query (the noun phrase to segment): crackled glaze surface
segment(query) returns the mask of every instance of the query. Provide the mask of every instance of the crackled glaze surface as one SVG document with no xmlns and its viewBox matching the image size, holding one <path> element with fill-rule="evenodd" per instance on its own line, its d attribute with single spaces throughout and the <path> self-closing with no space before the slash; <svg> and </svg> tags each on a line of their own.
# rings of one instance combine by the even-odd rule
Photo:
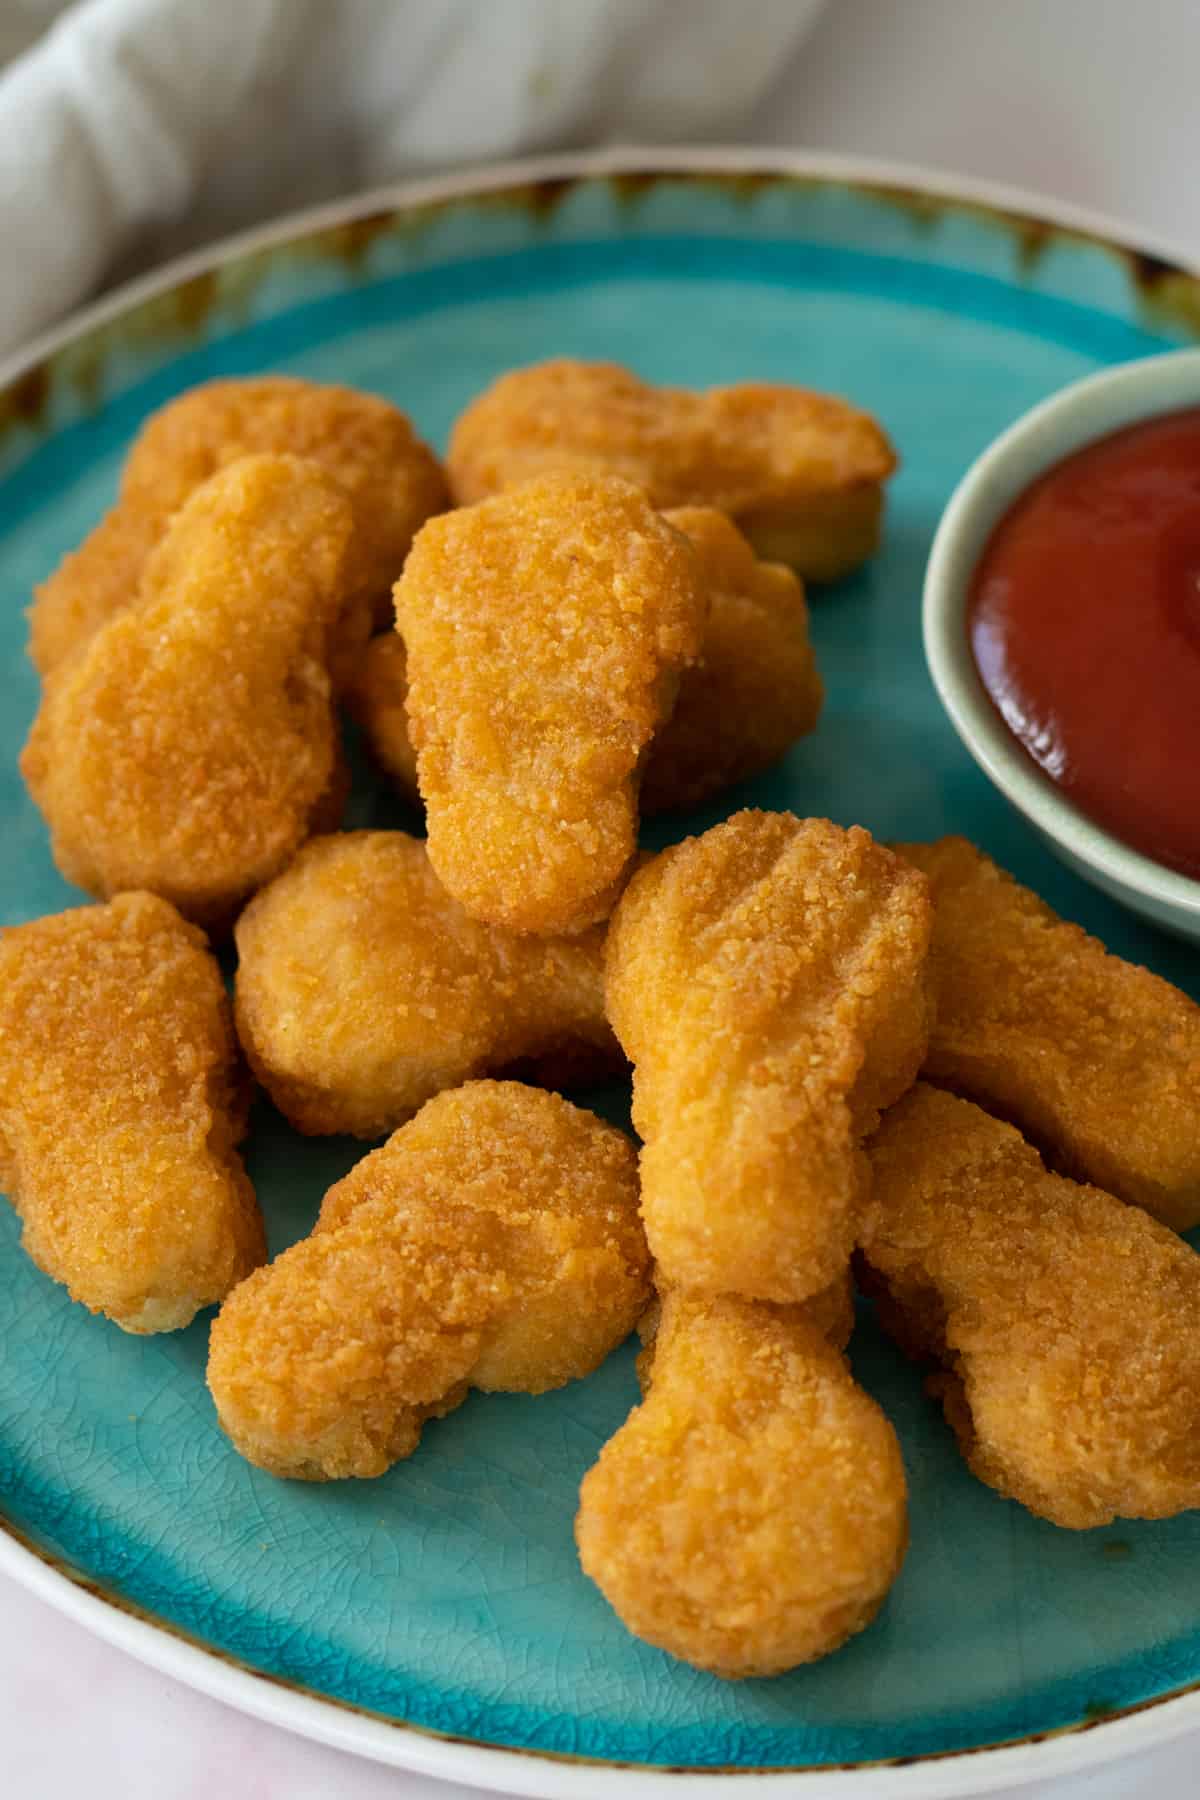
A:
<svg viewBox="0 0 1200 1800">
<path fill-rule="evenodd" d="M 207 1322 L 176 1337 L 136 1341 L 85 1315 L 22 1258 L 14 1216 L 0 1208 L 0 1514 L 56 1558 L 219 1651 L 320 1694 L 481 1742 L 664 1765 L 815 1765 L 952 1750 L 1084 1722 L 1200 1679 L 1200 1519 L 1071 1535 L 1034 1520 L 966 1475 L 937 1413 L 864 1315 L 854 1346 L 855 1366 L 900 1430 L 912 1487 L 913 1552 L 880 1621 L 840 1656 L 776 1682 L 723 1686 L 631 1640 L 577 1569 L 571 1530 L 578 1480 L 635 1396 L 631 1353 L 622 1352 L 588 1382 L 539 1400 L 475 1396 L 382 1481 L 317 1488 L 282 1484 L 243 1465 L 220 1436 L 202 1379 Z M 30 588 L 110 500 L 122 449 L 145 412 L 201 377 L 271 368 L 371 387 L 401 403 L 438 442 L 461 404 L 500 369 L 552 353 L 618 358 L 661 381 L 704 384 L 757 376 L 841 390 L 880 413 L 902 451 L 884 553 L 866 573 L 814 600 L 814 633 L 830 699 L 820 730 L 776 771 L 685 824 L 690 830 L 747 801 L 860 821 L 887 837 L 967 831 L 1068 915 L 1200 995 L 1196 956 L 1139 924 L 1055 864 L 960 749 L 923 671 L 918 626 L 922 566 L 939 510 L 968 461 L 1024 408 L 1078 374 L 1185 340 L 1192 290 L 1099 246 L 962 207 L 825 183 L 622 180 L 559 184 L 342 228 L 302 247 L 262 252 L 72 349 L 12 396 L 0 445 L 0 834 L 0 922 L 78 902 L 58 876 L 13 765 L 35 703 L 20 614 Z M 251 1157 L 276 1249 L 308 1228 L 323 1189 L 355 1159 L 355 1145 L 301 1141 L 264 1111 Z M 360 820 L 399 817 L 365 792 L 355 803 Z"/>
</svg>

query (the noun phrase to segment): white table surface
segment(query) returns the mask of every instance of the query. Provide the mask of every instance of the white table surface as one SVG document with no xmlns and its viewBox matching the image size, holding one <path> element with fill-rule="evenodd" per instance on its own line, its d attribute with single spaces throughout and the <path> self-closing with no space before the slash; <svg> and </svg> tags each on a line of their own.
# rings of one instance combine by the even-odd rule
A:
<svg viewBox="0 0 1200 1800">
<path fill-rule="evenodd" d="M 834 0 L 797 64 L 787 70 L 745 139 L 856 151 L 1022 185 L 1137 222 L 1146 231 L 1200 251 L 1200 114 L 1194 94 L 1200 63 L 1200 3 L 1188 0 L 939 0 Z M 89 1800 L 213 1800 L 453 1800 L 470 1792 L 355 1760 L 247 1718 L 174 1683 L 110 1648 L 0 1576 L 0 1795 L 13 1800 L 57 1800 L 85 1792 Z M 1193 1800 L 1199 1785 L 1200 1737 L 1098 1771 L 1020 1790 L 1027 1800 Z"/>
</svg>

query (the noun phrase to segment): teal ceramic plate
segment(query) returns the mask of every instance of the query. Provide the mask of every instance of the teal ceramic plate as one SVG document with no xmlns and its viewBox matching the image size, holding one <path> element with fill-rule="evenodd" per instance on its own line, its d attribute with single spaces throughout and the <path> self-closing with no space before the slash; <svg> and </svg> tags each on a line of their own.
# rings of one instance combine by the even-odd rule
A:
<svg viewBox="0 0 1200 1800">
<path fill-rule="evenodd" d="M 693 1772 L 785 1771 L 807 1791 L 958 1793 L 1052 1771 L 1169 1735 L 1199 1717 L 1200 1639 L 1200 1516 L 1074 1535 L 1038 1521 L 970 1478 L 921 1382 L 862 1318 L 853 1363 L 900 1430 L 911 1487 L 913 1551 L 879 1622 L 836 1657 L 777 1681 L 721 1684 L 631 1639 L 577 1568 L 571 1529 L 579 1480 L 636 1395 L 631 1352 L 618 1353 L 592 1380 L 543 1399 L 473 1397 L 384 1480 L 316 1487 L 280 1483 L 242 1463 L 220 1435 L 203 1381 L 207 1320 L 178 1336 L 137 1340 L 86 1314 L 22 1257 L 14 1216 L 0 1210 L 0 1564 L 144 1658 L 254 1712 L 394 1762 L 518 1791 L 556 1794 L 675 1788 Z M 0 921 L 18 921 L 80 902 L 58 876 L 14 763 L 36 701 L 21 613 L 31 587 L 98 517 L 114 492 L 121 454 L 145 414 L 199 379 L 271 369 L 360 385 L 392 397 L 439 443 L 460 407 L 499 371 L 553 354 L 622 360 L 657 381 L 705 386 L 754 376 L 846 393 L 881 416 L 901 449 L 883 553 L 866 573 L 814 598 L 814 631 L 830 699 L 820 730 L 778 769 L 678 831 L 748 802 L 861 822 L 887 838 L 966 831 L 1068 916 L 1200 995 L 1196 954 L 1155 934 L 1059 867 L 979 773 L 942 714 L 923 666 L 918 616 L 925 554 L 946 497 L 969 461 L 1023 409 L 1088 371 L 1193 340 L 1200 289 L 1163 258 L 1137 254 L 1090 230 L 888 172 L 723 153 L 655 156 L 503 171 L 479 182 L 391 194 L 261 233 L 127 292 L 37 349 L 0 390 L 0 834 Z M 355 1159 L 353 1144 L 299 1140 L 263 1109 L 250 1156 L 276 1250 L 307 1229 L 324 1188 Z M 358 816 L 386 817 L 386 805 L 363 791 Z"/>
</svg>

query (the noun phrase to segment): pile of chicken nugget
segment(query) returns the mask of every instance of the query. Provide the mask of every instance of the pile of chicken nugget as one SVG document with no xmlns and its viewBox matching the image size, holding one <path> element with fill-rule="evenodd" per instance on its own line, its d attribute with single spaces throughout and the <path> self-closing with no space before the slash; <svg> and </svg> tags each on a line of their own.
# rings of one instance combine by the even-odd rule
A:
<svg viewBox="0 0 1200 1800">
<path fill-rule="evenodd" d="M 369 395 L 273 376 L 197 387 L 151 418 L 129 450 L 116 506 L 36 594 L 30 647 L 43 695 L 20 765 L 65 875 L 101 902 L 0 932 L 0 1180 L 22 1218 L 24 1250 L 76 1300 L 131 1332 L 175 1331 L 216 1302 L 207 1376 L 222 1427 L 239 1453 L 278 1478 L 378 1477 L 473 1389 L 537 1394 L 585 1376 L 640 1325 L 642 1398 L 583 1480 L 576 1529 L 581 1564 L 633 1634 L 725 1678 L 773 1674 L 832 1652 L 873 1618 L 900 1570 L 909 1534 L 904 1466 L 893 1428 L 846 1363 L 855 1280 L 904 1354 L 922 1362 L 970 1469 L 1004 1496 L 1071 1530 L 1200 1506 L 1200 1258 L 1178 1234 L 1200 1222 L 1200 1008 L 1161 979 L 1112 956 L 961 839 L 885 847 L 859 827 L 747 809 L 653 857 L 636 852 L 640 813 L 692 807 L 771 764 L 816 724 L 822 700 L 802 584 L 844 575 L 876 548 L 893 451 L 875 421 L 841 401 L 786 387 L 657 390 L 618 367 L 559 361 L 507 374 L 459 417 L 444 470 L 395 407 Z M 261 1213 L 239 1155 L 254 1081 L 299 1132 L 383 1140 L 326 1194 L 311 1234 L 268 1263 Z M 383 776 L 424 807 L 427 835 L 337 829 L 348 796 L 341 711 L 357 719 Z M 629 1062 L 640 1145 L 555 1090 L 592 1083 Z M 232 1007 L 216 956 L 232 933 L 237 965 Z"/>
</svg>

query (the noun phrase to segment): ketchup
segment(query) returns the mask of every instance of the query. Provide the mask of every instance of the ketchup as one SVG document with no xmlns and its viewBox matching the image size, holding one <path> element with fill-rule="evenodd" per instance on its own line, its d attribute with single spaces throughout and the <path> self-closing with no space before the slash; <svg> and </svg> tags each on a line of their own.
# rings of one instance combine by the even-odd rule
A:
<svg viewBox="0 0 1200 1800">
<path fill-rule="evenodd" d="M 1043 476 L 1016 501 L 993 533 L 973 579 L 967 619 L 971 648 L 984 685 L 1007 727 L 1037 765 L 1096 823 L 1161 864 L 1200 879 L 1200 408 L 1128 427 L 1077 452 Z"/>
</svg>

